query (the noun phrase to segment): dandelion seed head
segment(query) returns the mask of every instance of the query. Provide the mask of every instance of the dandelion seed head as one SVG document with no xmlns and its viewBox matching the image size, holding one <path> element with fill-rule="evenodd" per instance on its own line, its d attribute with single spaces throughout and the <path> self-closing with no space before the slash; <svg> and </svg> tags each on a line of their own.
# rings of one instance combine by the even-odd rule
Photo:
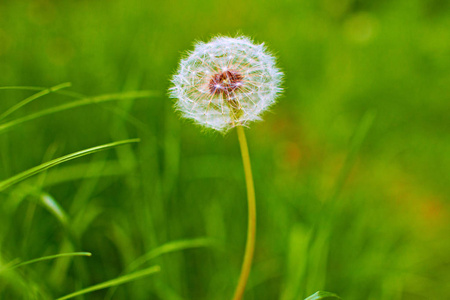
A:
<svg viewBox="0 0 450 300">
<path fill-rule="evenodd" d="M 221 131 L 226 131 L 238 125 L 246 126 L 251 121 L 260 120 L 261 114 L 271 106 L 282 90 L 280 86 L 283 75 L 276 66 L 274 57 L 268 52 L 263 44 L 256 45 L 248 37 L 217 37 L 206 43 L 201 42 L 195 45 L 194 50 L 185 58 L 181 60 L 177 73 L 172 78 L 173 85 L 170 89 L 170 97 L 177 99 L 176 107 L 184 117 L 195 120 L 198 124 Z"/>
</svg>

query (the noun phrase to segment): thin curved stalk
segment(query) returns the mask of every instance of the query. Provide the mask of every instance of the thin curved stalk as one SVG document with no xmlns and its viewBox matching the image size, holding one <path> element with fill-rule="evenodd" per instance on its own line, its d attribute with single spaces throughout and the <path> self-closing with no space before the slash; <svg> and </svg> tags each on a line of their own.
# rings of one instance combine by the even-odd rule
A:
<svg viewBox="0 0 450 300">
<path fill-rule="evenodd" d="M 248 211 L 248 223 L 247 238 L 245 252 L 238 283 L 232 300 L 238 300 L 242 299 L 251 269 L 255 247 L 256 227 L 256 206 L 254 185 L 248 148 L 244 130 L 242 126 L 238 126 L 237 130 L 241 151 L 244 168 L 247 189 Z"/>
</svg>

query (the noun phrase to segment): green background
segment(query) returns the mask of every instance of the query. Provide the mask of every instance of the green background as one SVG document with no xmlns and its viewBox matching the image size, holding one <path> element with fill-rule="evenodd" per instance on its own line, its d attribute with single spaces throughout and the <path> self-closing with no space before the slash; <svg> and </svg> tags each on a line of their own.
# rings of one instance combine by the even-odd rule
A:
<svg viewBox="0 0 450 300">
<path fill-rule="evenodd" d="M 140 144 L 124 146 L 69 162 L 0 192 L 0 268 L 18 258 L 22 261 L 53 254 L 75 251 L 92 251 L 92 257 L 51 260 L 0 273 L 0 299 L 50 299 L 120 276 L 135 259 L 165 244 L 179 240 L 204 238 L 195 247 L 161 255 L 139 267 L 161 265 L 161 272 L 118 287 L 113 299 L 231 299 L 242 259 L 246 232 L 246 191 L 236 131 L 221 135 L 180 119 L 166 93 L 180 57 L 197 40 L 205 41 L 218 34 L 229 35 L 244 34 L 264 43 L 278 58 L 278 64 L 285 74 L 284 93 L 260 123 L 253 123 L 247 131 L 255 180 L 258 214 L 257 249 L 245 299 L 298 300 L 322 289 L 339 294 L 344 299 L 450 299 L 450 202 L 450 2 L 442 0 L 365 1 L 361 0 L 269 1 L 124 1 L 0 1 L 0 86 L 31 86 L 48 87 L 71 81 L 70 91 L 92 96 L 138 90 L 154 90 L 156 96 L 89 105 L 23 123 L 0 133 L 0 181 L 61 155 L 117 140 L 140 137 Z M 0 121 L 4 123 L 50 107 L 76 100 L 65 94 L 51 94 L 34 101 Z M 4 89 L 0 91 L 0 114 L 37 91 Z M 104 299 L 108 289 L 86 295 L 84 299 Z M 48 199 L 58 204 L 63 212 L 50 208 Z"/>
</svg>

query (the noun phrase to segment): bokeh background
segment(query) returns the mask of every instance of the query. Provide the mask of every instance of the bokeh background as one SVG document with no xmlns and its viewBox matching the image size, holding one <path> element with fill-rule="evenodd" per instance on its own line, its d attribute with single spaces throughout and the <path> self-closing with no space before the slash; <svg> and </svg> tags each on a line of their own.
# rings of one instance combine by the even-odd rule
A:
<svg viewBox="0 0 450 300">
<path fill-rule="evenodd" d="M 336 293 L 344 299 L 450 299 L 450 232 L 449 209 L 450 181 L 450 1 L 441 0 L 366 1 L 362 0 L 266 1 L 174 1 L 101 0 L 95 1 L 0 0 L 0 86 L 29 86 L 48 87 L 71 81 L 70 91 L 91 96 L 139 90 L 156 91 L 155 96 L 88 105 L 20 124 L 0 133 L 0 181 L 55 157 L 112 141 L 140 137 L 140 144 L 120 147 L 63 164 L 0 193 L 0 266 L 18 259 L 23 260 L 72 251 L 91 251 L 92 257 L 51 260 L 0 273 L 0 299 L 50 299 L 120 276 L 135 259 L 172 241 L 199 239 L 198 247 L 165 253 L 139 267 L 161 265 L 161 272 L 111 290 L 97 291 L 81 299 L 165 299 L 230 299 L 238 276 L 244 248 L 246 229 L 246 193 L 237 137 L 234 131 L 224 135 L 204 130 L 178 116 L 166 92 L 181 55 L 197 40 L 207 40 L 216 34 L 245 34 L 266 45 L 278 58 L 279 66 L 285 73 L 284 94 L 263 120 L 247 130 L 255 179 L 258 208 L 257 250 L 246 299 L 300 300 L 320 289 Z M 0 122 L 4 123 L 48 108 L 77 100 L 69 94 L 51 94 L 32 102 Z M 0 114 L 37 91 L 4 89 L 0 91 Z"/>
</svg>

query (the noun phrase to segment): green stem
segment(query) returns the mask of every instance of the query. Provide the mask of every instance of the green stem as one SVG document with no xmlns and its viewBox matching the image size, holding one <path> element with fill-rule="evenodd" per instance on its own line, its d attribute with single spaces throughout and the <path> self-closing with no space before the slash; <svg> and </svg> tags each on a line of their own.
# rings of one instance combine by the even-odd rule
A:
<svg viewBox="0 0 450 300">
<path fill-rule="evenodd" d="M 242 299 L 245 289 L 250 272 L 252 263 L 255 246 L 256 224 L 256 208 L 255 193 L 252 173 L 249 152 L 244 130 L 242 126 L 237 126 L 237 130 L 241 151 L 245 174 L 247 190 L 248 208 L 248 226 L 246 246 L 244 258 L 238 283 L 234 295 L 233 300 L 238 300 Z"/>
</svg>

